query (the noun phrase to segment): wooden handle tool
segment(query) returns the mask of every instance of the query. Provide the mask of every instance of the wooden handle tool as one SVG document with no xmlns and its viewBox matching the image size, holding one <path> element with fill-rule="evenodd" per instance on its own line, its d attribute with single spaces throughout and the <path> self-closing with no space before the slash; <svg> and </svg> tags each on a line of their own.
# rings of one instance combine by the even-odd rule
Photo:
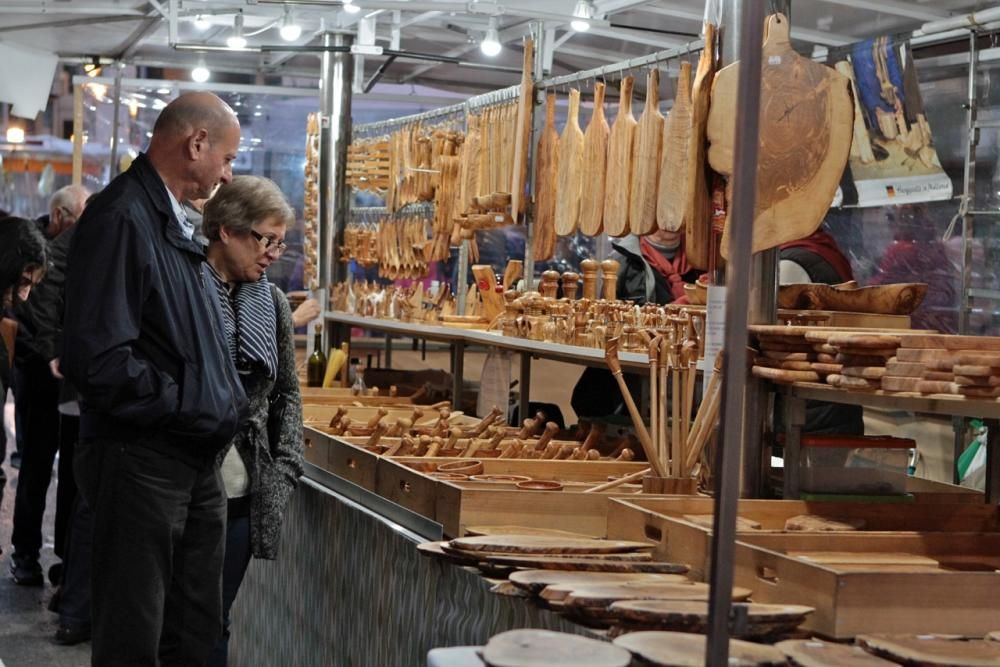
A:
<svg viewBox="0 0 1000 667">
<path fill-rule="evenodd" d="M 418 407 L 414 408 L 410 417 L 411 425 L 416 425 L 421 417 L 423 417 L 424 413 L 423 409 Z"/>
<path fill-rule="evenodd" d="M 412 426 L 412 422 L 406 418 L 399 418 L 391 428 L 386 433 L 386 437 L 399 437 L 409 432 L 410 427 Z"/>
<path fill-rule="evenodd" d="M 583 493 L 590 493 L 608 490 L 624 484 L 637 481 L 651 472 L 651 468 L 647 468 L 642 470 L 632 473 L 611 481 L 603 483 L 593 487 L 583 490 Z"/>
<path fill-rule="evenodd" d="M 334 428 L 343 417 L 347 414 L 347 410 L 343 407 L 338 407 L 335 413 L 331 419 L 328 425 L 329 428 Z"/>
<path fill-rule="evenodd" d="M 443 442 L 440 438 L 433 438 L 426 451 L 424 454 L 425 457 L 436 457 L 441 449 Z"/>
<path fill-rule="evenodd" d="M 351 418 L 344 416 L 332 430 L 332 434 L 337 435 L 342 435 L 347 432 L 352 422 Z"/>
<path fill-rule="evenodd" d="M 559 429 L 558 425 L 553 422 L 547 422 L 543 431 L 535 443 L 534 450 L 541 452 L 545 451 L 553 437 L 558 433 Z"/>
<path fill-rule="evenodd" d="M 650 463 L 658 477 L 665 477 L 663 467 L 657 456 L 652 440 L 623 377 L 620 362 L 618 358 L 618 338 L 613 338 L 606 343 L 605 356 L 608 365 L 619 386 L 622 395 L 643 449 Z"/>
<path fill-rule="evenodd" d="M 383 423 L 377 423 L 365 444 L 365 447 L 375 447 L 389 428 Z"/>
<path fill-rule="evenodd" d="M 606 425 L 603 423 L 595 423 L 591 428 L 587 435 L 587 436 L 580 448 L 583 453 L 595 448 L 598 443 L 602 440 L 606 431 Z"/>
<path fill-rule="evenodd" d="M 499 407 L 494 406 L 490 412 L 477 424 L 473 428 L 469 435 L 472 437 L 480 437 L 495 421 L 501 417 L 502 413 Z"/>
<path fill-rule="evenodd" d="M 449 437 L 445 445 L 444 449 L 454 449 L 457 445 L 462 433 L 461 428 L 452 428 L 449 433 Z"/>
</svg>

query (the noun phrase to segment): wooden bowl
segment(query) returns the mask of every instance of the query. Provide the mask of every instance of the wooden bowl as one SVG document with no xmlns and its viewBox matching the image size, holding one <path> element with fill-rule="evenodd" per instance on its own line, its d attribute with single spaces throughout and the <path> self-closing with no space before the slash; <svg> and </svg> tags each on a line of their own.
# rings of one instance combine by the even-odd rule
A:
<svg viewBox="0 0 1000 667">
<path fill-rule="evenodd" d="M 491 482 L 503 482 L 510 483 L 515 482 L 519 483 L 533 481 L 530 477 L 520 475 L 506 474 L 480 474 L 470 476 L 470 481 Z"/>
<path fill-rule="evenodd" d="M 428 476 L 439 480 L 452 481 L 464 481 L 469 479 L 468 475 L 460 473 L 448 472 L 441 472 L 440 471 L 429 473 Z"/>
<path fill-rule="evenodd" d="M 517 488 L 527 490 L 550 491 L 560 491 L 563 489 L 563 485 L 559 482 L 552 480 L 530 480 L 530 481 L 517 482 Z"/>
<path fill-rule="evenodd" d="M 455 461 L 444 463 L 437 466 L 437 472 L 444 473 L 457 473 L 469 476 L 478 475 L 482 473 L 484 469 L 482 461 L 474 459 Z"/>
</svg>

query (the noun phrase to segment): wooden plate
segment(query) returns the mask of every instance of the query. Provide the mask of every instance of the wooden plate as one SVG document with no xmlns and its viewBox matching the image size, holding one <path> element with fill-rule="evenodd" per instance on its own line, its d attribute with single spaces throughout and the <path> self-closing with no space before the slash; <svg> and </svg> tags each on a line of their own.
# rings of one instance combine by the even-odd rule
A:
<svg viewBox="0 0 1000 667">
<path fill-rule="evenodd" d="M 595 539 L 594 536 L 556 529 L 541 528 L 513 525 L 474 525 L 465 528 L 467 536 L 525 535 L 545 536 L 578 539 Z"/>
<path fill-rule="evenodd" d="M 561 570 L 565 571 L 653 573 L 668 574 L 684 574 L 690 569 L 686 564 L 657 561 L 634 561 L 612 560 L 600 558 L 554 558 L 547 555 L 527 555 L 496 556 L 487 558 L 487 563 L 494 566 L 519 567 L 533 569 Z"/>
<path fill-rule="evenodd" d="M 709 616 L 708 601 L 646 600 L 627 600 L 613 603 L 608 609 L 611 614 L 633 624 L 652 626 L 656 629 L 700 633 L 707 631 Z M 738 637 L 760 637 L 793 630 L 803 622 L 806 616 L 816 611 L 811 607 L 791 605 L 746 603 L 734 603 L 733 608 L 739 607 L 747 612 L 747 630 Z"/>
<path fill-rule="evenodd" d="M 696 634 L 656 631 L 630 633 L 614 639 L 614 645 L 624 648 L 655 667 L 702 667 L 705 663 L 706 636 Z M 729 648 L 729 667 L 775 667 L 787 665 L 784 654 L 776 648 L 732 639 Z"/>
<path fill-rule="evenodd" d="M 943 666 L 982 667 L 997 667 L 1000 663 L 1000 643 L 982 640 L 963 640 L 930 635 L 861 635 L 856 638 L 857 643 L 868 651 L 882 657 L 904 664 L 916 664 L 922 667 Z"/>
<path fill-rule="evenodd" d="M 774 646 L 787 656 L 793 664 L 802 667 L 891 667 L 897 664 L 872 655 L 864 651 L 861 647 L 822 641 L 818 639 L 798 639 L 779 642 Z"/>
<path fill-rule="evenodd" d="M 653 544 L 627 541 L 588 539 L 538 535 L 490 535 L 460 538 L 452 540 L 451 546 L 466 551 L 487 551 L 517 554 L 533 554 L 616 553 L 653 550 Z"/>
<path fill-rule="evenodd" d="M 484 648 L 482 654 L 483 660 L 491 667 L 627 667 L 632 659 L 629 651 L 606 642 L 575 635 L 544 630 L 524 629 L 505 632 L 491 638 Z"/>
<path fill-rule="evenodd" d="M 606 608 L 616 601 L 623 600 L 708 600 L 709 588 L 706 584 L 691 583 L 687 584 L 676 584 L 667 583 L 661 584 L 632 585 L 612 584 L 574 587 L 565 598 L 566 605 L 571 607 Z M 751 590 L 733 587 L 733 600 L 740 601 L 750 598 Z"/>
<path fill-rule="evenodd" d="M 533 593 L 538 594 L 548 586 L 567 585 L 591 585 L 611 583 L 633 582 L 656 583 L 677 583 L 688 581 L 684 575 L 671 574 L 631 573 L 603 572 L 570 572 L 554 570 L 523 570 L 514 573 L 509 577 L 512 583 Z"/>
</svg>

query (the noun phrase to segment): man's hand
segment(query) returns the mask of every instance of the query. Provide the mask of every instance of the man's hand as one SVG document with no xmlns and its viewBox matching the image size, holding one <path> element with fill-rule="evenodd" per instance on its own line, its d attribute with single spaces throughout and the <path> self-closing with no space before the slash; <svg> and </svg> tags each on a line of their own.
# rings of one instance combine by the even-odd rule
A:
<svg viewBox="0 0 1000 667">
<path fill-rule="evenodd" d="M 56 358 L 49 361 L 49 366 L 51 374 L 57 379 L 64 379 L 64 377 L 60 371 L 59 358 Z"/>
<path fill-rule="evenodd" d="M 294 327 L 297 328 L 304 326 L 318 317 L 321 311 L 318 301 L 310 297 L 300 304 L 295 310 L 292 315 Z"/>
</svg>

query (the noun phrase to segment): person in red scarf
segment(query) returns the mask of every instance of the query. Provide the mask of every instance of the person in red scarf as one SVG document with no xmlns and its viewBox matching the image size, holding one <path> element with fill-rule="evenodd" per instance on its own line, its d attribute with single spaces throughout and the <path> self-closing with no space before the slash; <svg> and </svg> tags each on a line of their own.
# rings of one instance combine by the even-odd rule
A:
<svg viewBox="0 0 1000 667">
<path fill-rule="evenodd" d="M 617 295 L 619 299 L 634 301 L 638 304 L 653 303 L 662 305 L 675 302 L 687 303 L 683 287 L 684 283 L 693 283 L 702 272 L 689 266 L 684 250 L 684 233 L 675 231 L 659 230 L 645 236 L 628 236 L 613 242 L 614 258 L 621 262 L 618 278 Z"/>
</svg>

